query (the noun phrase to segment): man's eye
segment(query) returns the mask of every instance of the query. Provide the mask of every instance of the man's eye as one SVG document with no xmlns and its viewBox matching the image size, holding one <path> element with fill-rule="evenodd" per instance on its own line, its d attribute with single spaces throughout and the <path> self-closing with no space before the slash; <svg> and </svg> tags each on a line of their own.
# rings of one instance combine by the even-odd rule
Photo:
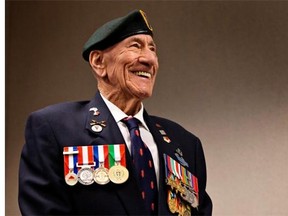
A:
<svg viewBox="0 0 288 216">
<path fill-rule="evenodd" d="M 138 43 L 133 43 L 129 46 L 131 47 L 140 48 L 140 44 Z"/>
<path fill-rule="evenodd" d="M 156 52 L 156 47 L 152 46 L 150 46 L 150 50 L 153 52 Z"/>
</svg>

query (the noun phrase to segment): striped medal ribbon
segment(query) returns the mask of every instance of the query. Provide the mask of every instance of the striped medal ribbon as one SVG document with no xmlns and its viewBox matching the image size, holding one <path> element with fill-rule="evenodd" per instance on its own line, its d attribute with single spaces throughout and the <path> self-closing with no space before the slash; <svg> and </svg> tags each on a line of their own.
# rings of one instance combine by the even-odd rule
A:
<svg viewBox="0 0 288 216">
<path fill-rule="evenodd" d="M 78 146 L 78 152 L 79 150 L 77 167 L 80 168 L 77 175 L 78 175 L 78 180 L 81 184 L 86 185 L 90 185 L 94 183 L 94 170 L 95 164 L 93 155 L 94 153 L 93 146 Z"/>
</svg>

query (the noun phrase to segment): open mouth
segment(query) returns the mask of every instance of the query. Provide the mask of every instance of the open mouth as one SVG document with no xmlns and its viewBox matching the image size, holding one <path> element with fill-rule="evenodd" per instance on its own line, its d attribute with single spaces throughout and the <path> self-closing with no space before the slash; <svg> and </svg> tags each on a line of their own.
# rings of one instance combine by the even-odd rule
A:
<svg viewBox="0 0 288 216">
<path fill-rule="evenodd" d="M 132 73 L 134 74 L 141 77 L 147 78 L 151 78 L 152 77 L 151 73 L 143 71 L 137 71 Z"/>
</svg>

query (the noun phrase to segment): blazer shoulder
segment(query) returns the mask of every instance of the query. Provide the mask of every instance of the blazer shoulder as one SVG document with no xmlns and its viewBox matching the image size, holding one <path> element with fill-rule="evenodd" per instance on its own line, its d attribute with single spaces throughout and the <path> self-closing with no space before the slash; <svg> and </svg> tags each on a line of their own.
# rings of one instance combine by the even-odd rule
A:
<svg viewBox="0 0 288 216">
<path fill-rule="evenodd" d="M 198 137 L 183 127 L 183 126 L 176 122 L 162 117 L 156 116 L 150 116 L 156 124 L 158 124 L 166 131 L 172 134 L 177 134 L 180 136 L 187 137 L 188 135 L 191 139 L 191 137 L 194 139 L 199 139 Z"/>
<path fill-rule="evenodd" d="M 39 117 L 50 119 L 53 118 L 57 119 L 61 119 L 66 116 L 77 115 L 78 113 L 82 113 L 85 109 L 87 105 L 90 101 L 86 100 L 88 101 L 82 101 L 64 102 L 47 106 L 40 109 L 32 112 L 33 113 L 30 113 L 28 118 Z"/>
</svg>

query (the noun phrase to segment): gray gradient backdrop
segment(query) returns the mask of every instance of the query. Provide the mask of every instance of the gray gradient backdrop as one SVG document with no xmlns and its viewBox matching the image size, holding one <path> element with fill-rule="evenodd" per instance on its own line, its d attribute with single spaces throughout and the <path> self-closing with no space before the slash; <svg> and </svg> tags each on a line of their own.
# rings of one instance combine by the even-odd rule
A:
<svg viewBox="0 0 288 216">
<path fill-rule="evenodd" d="M 81 57 L 82 45 L 98 25 L 108 20 L 125 14 L 132 9 L 141 8 L 146 12 L 156 34 L 155 39 L 159 50 L 160 70 L 153 97 L 145 102 L 146 107 L 151 114 L 166 117 L 178 122 L 202 139 L 206 156 L 208 172 L 207 190 L 214 201 L 214 215 L 288 215 L 287 199 L 288 195 L 288 159 L 286 155 L 288 151 L 288 57 L 288 2 L 267 2 L 255 1 L 235 2 L 147 1 L 117 1 L 6 1 L 6 173 L 6 215 L 19 215 L 17 200 L 17 190 L 18 166 L 21 148 L 24 142 L 24 130 L 26 118 L 30 112 L 50 104 L 66 101 L 89 99 L 94 95 L 96 85 L 88 65 Z"/>
</svg>

